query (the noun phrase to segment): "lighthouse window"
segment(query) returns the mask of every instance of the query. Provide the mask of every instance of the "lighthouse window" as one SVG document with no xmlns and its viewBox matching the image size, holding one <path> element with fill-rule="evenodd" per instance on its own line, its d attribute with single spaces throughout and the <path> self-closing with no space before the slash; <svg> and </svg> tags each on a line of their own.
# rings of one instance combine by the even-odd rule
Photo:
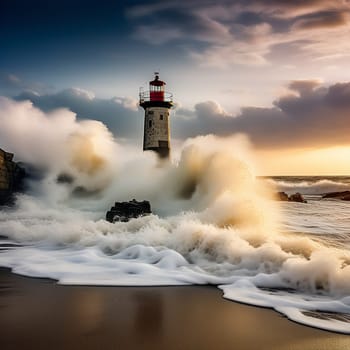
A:
<svg viewBox="0 0 350 350">
<path fill-rule="evenodd" d="M 150 115 L 153 115 L 154 113 L 154 111 L 148 111 L 149 116 Z"/>
<path fill-rule="evenodd" d="M 152 126 L 152 120 L 149 120 L 148 125 L 149 128 L 153 127 Z"/>
<path fill-rule="evenodd" d="M 163 114 L 160 114 L 160 120 L 163 120 Z"/>
</svg>

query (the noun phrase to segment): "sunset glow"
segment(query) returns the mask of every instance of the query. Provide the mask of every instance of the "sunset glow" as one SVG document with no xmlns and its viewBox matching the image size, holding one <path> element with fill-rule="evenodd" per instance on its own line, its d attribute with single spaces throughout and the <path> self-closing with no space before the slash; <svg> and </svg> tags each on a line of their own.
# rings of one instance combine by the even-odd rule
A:
<svg viewBox="0 0 350 350">
<path fill-rule="evenodd" d="M 171 123 L 172 137 L 176 142 L 198 135 L 212 134 L 226 136 L 239 132 L 247 134 L 259 154 L 261 172 L 268 174 L 342 174 L 349 173 L 349 167 L 346 163 L 347 149 L 350 145 L 350 78 L 347 73 L 350 69 L 350 4 L 347 0 L 326 1 L 322 0 L 304 1 L 201 1 L 193 0 L 179 3 L 172 1 L 104 1 L 102 6 L 95 7 L 92 1 L 77 1 L 66 12 L 67 0 L 55 5 L 51 14 L 40 1 L 34 1 L 35 11 L 27 11 L 27 6 L 16 0 L 8 3 L 2 11 L 3 32 L 1 39 L 3 53 L 0 58 L 0 94 L 18 100 L 29 100 L 44 111 L 60 108 L 70 109 L 83 119 L 94 119 L 103 121 L 113 133 L 131 144 L 137 145 L 142 128 L 137 102 L 139 86 L 146 86 L 154 71 L 160 70 L 162 78 L 169 83 L 174 94 L 175 110 Z"/>
<path fill-rule="evenodd" d="M 311 176 L 316 174 L 319 175 L 338 176 L 350 174 L 350 146 L 348 147 L 339 147 L 308 149 L 297 149 L 282 151 L 261 151 L 257 153 L 258 170 L 260 174 L 267 175 L 275 174 L 278 175 L 304 175 Z"/>
</svg>

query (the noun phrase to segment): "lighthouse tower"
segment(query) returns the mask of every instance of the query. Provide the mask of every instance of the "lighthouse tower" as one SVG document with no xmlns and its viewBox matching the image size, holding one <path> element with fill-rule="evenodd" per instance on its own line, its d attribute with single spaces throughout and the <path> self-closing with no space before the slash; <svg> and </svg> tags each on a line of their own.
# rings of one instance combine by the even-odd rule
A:
<svg viewBox="0 0 350 350">
<path fill-rule="evenodd" d="M 154 80 L 149 82 L 149 91 L 140 91 L 140 106 L 145 109 L 143 151 L 150 150 L 156 152 L 161 158 L 165 158 L 169 157 L 170 149 L 170 130 L 169 126 L 170 122 L 170 109 L 173 107 L 172 94 L 165 92 L 165 85 L 167 84 L 159 79 L 159 73 L 156 71 Z"/>
</svg>

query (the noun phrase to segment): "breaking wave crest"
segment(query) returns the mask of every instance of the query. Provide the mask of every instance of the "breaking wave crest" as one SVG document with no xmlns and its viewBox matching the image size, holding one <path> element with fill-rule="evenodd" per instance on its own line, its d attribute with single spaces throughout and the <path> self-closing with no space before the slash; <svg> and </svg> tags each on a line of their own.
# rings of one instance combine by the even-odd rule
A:
<svg viewBox="0 0 350 350">
<path fill-rule="evenodd" d="M 0 253 L 0 265 L 11 268 L 15 273 L 37 277 L 50 277 L 62 284 L 107 285 L 154 285 L 215 284 L 222 289 L 226 298 L 275 309 L 297 322 L 339 332 L 350 333 L 349 323 L 335 318 L 315 317 L 314 313 L 324 312 L 333 315 L 350 313 L 350 255 L 348 250 L 331 247 L 316 241 L 310 235 L 279 232 L 280 212 L 276 202 L 270 199 L 270 190 L 254 176 L 254 168 L 251 162 L 249 144 L 243 135 L 222 139 L 210 135 L 187 140 L 173 162 L 161 162 L 152 154 L 142 153 L 118 144 L 103 124 L 92 121 L 77 121 L 73 113 L 63 110 L 47 115 L 31 106 L 29 102 L 18 103 L 5 99 L 0 101 L 0 119 L 11 116 L 5 130 L 0 130 L 0 138 L 7 141 L 4 147 L 15 152 L 17 157 L 42 170 L 42 177 L 30 181 L 28 194 L 18 196 L 16 207 L 0 212 L 0 234 L 7 237 L 6 242 L 15 242 L 20 244 Z M 154 214 L 129 221 L 112 224 L 104 220 L 104 214 L 115 200 L 129 200 L 133 198 L 150 200 Z M 22 129 L 23 117 L 30 115 L 32 128 Z"/>
<path fill-rule="evenodd" d="M 303 194 L 310 195 L 321 195 L 330 192 L 343 191 L 350 190 L 350 180 L 348 177 L 344 177 L 343 181 L 339 181 L 339 177 L 337 180 L 327 179 L 315 179 L 305 180 L 293 179 L 293 178 L 289 181 L 273 179 L 269 179 L 268 182 L 280 190 L 288 193 L 292 193 L 299 192 Z"/>
</svg>

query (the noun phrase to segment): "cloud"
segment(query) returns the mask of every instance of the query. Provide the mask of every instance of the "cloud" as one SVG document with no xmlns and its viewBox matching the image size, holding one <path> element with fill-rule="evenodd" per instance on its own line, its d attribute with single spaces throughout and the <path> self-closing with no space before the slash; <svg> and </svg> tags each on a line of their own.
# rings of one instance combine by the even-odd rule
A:
<svg viewBox="0 0 350 350">
<path fill-rule="evenodd" d="M 139 14 L 136 19 L 141 22 L 137 24 L 133 37 L 138 39 L 156 45 L 180 39 L 187 41 L 193 39 L 202 42 L 214 43 L 229 37 L 229 28 L 205 13 L 193 11 L 188 11 L 179 7 L 175 8 L 159 7 L 157 11 L 151 12 L 145 11 L 143 6 L 141 12 L 144 16 L 146 20 L 142 21 L 142 16 Z"/>
<path fill-rule="evenodd" d="M 257 147 L 265 149 L 346 145 L 350 143 L 350 125 L 349 121 L 350 111 L 350 82 L 344 83 L 337 83 L 327 87 L 317 80 L 299 80 L 288 83 L 288 93 L 276 99 L 270 108 L 248 107 L 242 108 L 239 114 L 233 115 L 227 112 L 217 103 L 213 101 L 205 101 L 196 104 L 193 110 L 180 107 L 173 112 L 171 120 L 172 138 L 177 139 L 184 139 L 199 135 L 214 134 L 222 136 L 227 136 L 237 133 L 246 133 Z M 94 119 L 103 122 L 119 138 L 126 138 L 142 142 L 143 128 L 143 111 L 137 108 L 136 102 L 132 99 L 116 97 L 109 99 L 99 99 L 92 93 L 76 88 L 72 88 L 53 94 L 42 95 L 26 92 L 16 97 L 17 100 L 30 100 L 38 107 L 45 111 L 65 107 L 77 114 L 79 119 Z"/>
<path fill-rule="evenodd" d="M 51 90 L 53 87 L 43 84 L 43 83 L 28 81 L 22 78 L 17 75 L 12 73 L 0 72 L 0 94 L 8 95 L 12 95 L 24 90 L 47 91 Z"/>
<path fill-rule="evenodd" d="M 30 100 L 38 107 L 44 111 L 48 111 L 59 108 L 67 108 L 77 114 L 78 119 L 92 119 L 100 121 L 107 125 L 110 130 L 118 136 L 133 138 L 142 133 L 142 113 L 137 110 L 137 101 L 131 98 L 119 97 L 115 97 L 108 99 L 97 98 L 94 93 L 78 88 L 71 88 L 56 93 L 48 94 L 39 94 L 32 91 L 26 91 L 15 97 L 16 100 Z"/>
<path fill-rule="evenodd" d="M 183 33 L 177 28 L 168 28 L 157 25 L 151 25 L 145 26 L 141 25 L 135 30 L 134 37 L 140 40 L 145 41 L 154 45 L 160 45 L 172 40 L 178 39 L 183 37 Z"/>
<path fill-rule="evenodd" d="M 304 96 L 311 93 L 318 87 L 322 84 L 320 80 L 296 80 L 291 82 L 290 82 L 289 86 L 288 86 L 290 90 L 296 92 L 300 95 Z"/>
<path fill-rule="evenodd" d="M 23 83 L 21 79 L 16 75 L 11 73 L 6 73 L 2 72 L 1 74 L 0 72 L 0 94 L 7 94 L 8 92 L 13 93 L 17 92 L 26 88 Z"/>
<path fill-rule="evenodd" d="M 330 105 L 340 107 L 350 108 L 350 83 L 338 83 L 336 84 L 331 86 L 328 91 L 327 98 L 327 103 Z"/>
<path fill-rule="evenodd" d="M 269 0 L 265 1 L 257 0 L 248 1 L 248 2 L 253 10 L 260 11 L 264 13 L 268 13 L 276 17 L 285 18 L 297 18 L 295 17 L 316 13 L 322 11 L 337 9 L 346 10 L 350 9 L 347 0 L 335 0 L 331 1 L 327 0 L 292 0 L 294 1 L 286 0 Z"/>
<path fill-rule="evenodd" d="M 283 148 L 329 146 L 350 144 L 350 125 L 349 121 L 350 109 L 350 83 L 338 83 L 328 87 L 323 86 L 320 82 L 314 80 L 292 81 L 288 87 L 292 92 L 277 99 L 272 108 L 244 107 L 238 115 L 230 115 L 222 110 L 214 101 L 196 104 L 193 118 L 182 118 L 177 114 L 178 121 L 173 126 L 174 133 L 178 136 L 189 137 L 196 135 L 211 133 L 225 136 L 234 133 L 244 133 L 248 135 L 256 146 L 263 148 L 273 148 L 278 147 Z"/>
<path fill-rule="evenodd" d="M 20 78 L 13 74 L 6 74 L 1 76 L 1 82 L 11 87 L 17 87 L 22 85 L 21 79 Z"/>
<path fill-rule="evenodd" d="M 267 64 L 274 54 L 274 48 L 280 45 L 286 45 L 290 52 L 302 53 L 304 58 L 313 59 L 333 55 L 345 55 L 350 53 L 348 41 L 350 26 L 349 22 L 350 4 L 347 0 L 335 0 L 331 2 L 324 0 L 298 0 L 294 1 L 280 0 L 261 1 L 253 0 L 231 0 L 207 1 L 189 0 L 185 2 L 166 1 L 158 2 L 131 7 L 127 13 L 129 18 L 135 26 L 133 37 L 155 45 L 173 43 L 181 44 L 186 43 L 188 54 L 202 65 L 207 66 L 227 67 L 232 64 L 257 65 Z M 311 37 L 309 30 L 314 31 Z"/>
<path fill-rule="evenodd" d="M 310 30 L 322 28 L 335 28 L 341 26 L 348 25 L 348 17 L 347 13 L 330 11 L 326 12 L 316 13 L 316 15 L 308 16 L 299 20 L 294 23 L 294 28 Z"/>
</svg>

